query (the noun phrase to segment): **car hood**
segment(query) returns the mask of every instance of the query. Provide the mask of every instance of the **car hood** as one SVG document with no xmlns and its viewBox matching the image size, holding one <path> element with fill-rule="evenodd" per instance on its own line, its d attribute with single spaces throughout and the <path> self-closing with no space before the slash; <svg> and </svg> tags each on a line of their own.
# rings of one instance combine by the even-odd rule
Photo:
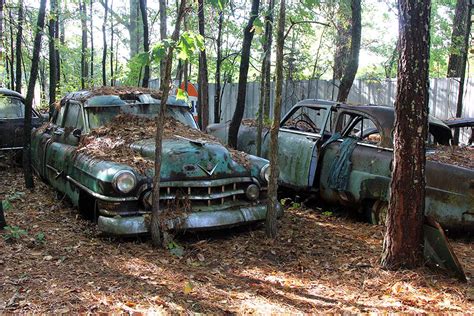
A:
<svg viewBox="0 0 474 316">
<path fill-rule="evenodd" d="M 251 173 L 250 168 L 242 164 L 235 161 L 228 149 L 218 143 L 194 140 L 181 137 L 174 139 L 163 139 L 162 146 L 162 156 L 161 175 L 162 181 L 172 180 L 174 181 L 178 180 L 207 179 L 231 177 L 249 177 Z M 155 139 L 145 139 L 134 143 L 130 146 L 132 150 L 147 160 L 155 160 Z M 151 178 L 154 174 L 154 168 L 146 170 L 145 174 Z"/>
</svg>

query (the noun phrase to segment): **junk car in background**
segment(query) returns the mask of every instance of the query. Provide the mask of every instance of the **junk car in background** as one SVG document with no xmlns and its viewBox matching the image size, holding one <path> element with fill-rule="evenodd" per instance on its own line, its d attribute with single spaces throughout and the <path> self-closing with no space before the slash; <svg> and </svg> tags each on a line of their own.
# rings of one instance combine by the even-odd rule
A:
<svg viewBox="0 0 474 316">
<path fill-rule="evenodd" d="M 19 151 L 23 148 L 24 136 L 24 127 L 25 105 L 23 96 L 17 92 L 12 90 L 1 88 L 0 91 L 0 151 Z M 33 109 L 32 112 L 32 127 L 36 127 L 40 126 L 43 120 L 40 114 Z"/>
<path fill-rule="evenodd" d="M 303 100 L 295 105 L 281 120 L 279 137 L 280 185 L 300 191 L 316 194 L 323 202 L 342 205 L 365 212 L 372 222 L 379 223 L 385 220 L 388 204 L 393 156 L 394 107 L 369 105 L 349 105 L 323 100 Z M 449 146 L 452 136 L 449 127 L 441 121 L 430 115 L 427 151 L 426 176 L 426 207 L 425 214 L 434 217 L 444 228 L 466 228 L 474 231 L 474 165 L 473 152 L 465 148 L 457 148 L 453 151 Z M 252 154 L 256 154 L 256 142 L 257 128 L 254 122 L 246 123 L 240 126 L 238 141 L 238 149 Z M 209 125 L 208 132 L 226 142 L 228 134 L 228 123 Z M 264 128 L 263 134 L 262 157 L 269 157 L 269 130 Z"/>
<path fill-rule="evenodd" d="M 65 194 L 81 212 L 97 220 L 99 229 L 108 233 L 122 235 L 148 233 L 152 202 L 152 185 L 154 173 L 156 116 L 160 108 L 160 96 L 157 91 L 137 88 L 100 88 L 95 90 L 72 93 L 63 98 L 51 124 L 41 127 L 32 134 L 33 167 L 43 179 L 57 190 Z M 187 105 L 170 97 L 163 139 L 161 178 L 160 206 L 164 209 L 163 222 L 167 229 L 177 231 L 221 228 L 263 220 L 266 215 L 266 190 L 268 175 L 268 160 L 227 149 L 214 138 L 199 131 Z"/>
</svg>

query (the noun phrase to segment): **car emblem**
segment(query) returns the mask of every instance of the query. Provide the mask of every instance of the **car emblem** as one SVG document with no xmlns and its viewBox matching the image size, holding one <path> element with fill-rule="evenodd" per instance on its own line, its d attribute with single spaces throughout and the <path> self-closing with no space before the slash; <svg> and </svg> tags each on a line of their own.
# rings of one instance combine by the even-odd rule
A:
<svg viewBox="0 0 474 316">
<path fill-rule="evenodd" d="M 208 163 L 207 168 L 204 167 L 199 164 L 197 164 L 198 167 L 207 174 L 207 175 L 212 176 L 216 169 L 218 165 L 218 163 L 213 167 L 211 163 Z"/>
</svg>

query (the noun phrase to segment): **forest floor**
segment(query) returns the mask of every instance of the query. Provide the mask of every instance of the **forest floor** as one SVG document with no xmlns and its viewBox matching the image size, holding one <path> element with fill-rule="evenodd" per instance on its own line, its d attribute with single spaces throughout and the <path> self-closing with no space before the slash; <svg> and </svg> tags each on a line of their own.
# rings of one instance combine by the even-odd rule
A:
<svg viewBox="0 0 474 316">
<path fill-rule="evenodd" d="M 13 243 L 0 238 L 0 313 L 16 313 L 121 312 L 139 314 L 153 311 L 158 312 L 250 313 L 371 312 L 401 311 L 406 312 L 459 312 L 474 313 L 474 240 L 456 238 L 452 244 L 470 279 L 468 283 L 462 283 L 425 267 L 412 271 L 385 271 L 378 266 L 382 246 L 383 228 L 300 207 L 288 208 L 280 224 L 279 238 L 274 241 L 266 240 L 262 226 L 255 226 L 212 233 L 187 235 L 178 238 L 176 243 L 183 247 L 184 252 L 152 249 L 149 238 L 118 239 L 102 236 L 93 224 L 80 218 L 76 211 L 54 197 L 54 192 L 38 180 L 33 194 L 23 187 L 22 173 L 18 170 L 4 171 L 0 172 L 0 194 L 9 197 L 11 206 L 5 213 L 8 225 L 18 227 L 28 232 Z"/>
</svg>

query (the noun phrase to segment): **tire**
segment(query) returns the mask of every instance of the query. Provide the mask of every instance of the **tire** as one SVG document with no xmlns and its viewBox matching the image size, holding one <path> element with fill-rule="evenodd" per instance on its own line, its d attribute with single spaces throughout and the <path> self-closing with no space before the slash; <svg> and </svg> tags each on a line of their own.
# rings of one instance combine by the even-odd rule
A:
<svg viewBox="0 0 474 316">
<path fill-rule="evenodd" d="M 372 224 L 377 225 L 385 225 L 387 216 L 388 214 L 388 202 L 379 200 L 376 200 L 375 202 L 370 205 L 367 211 L 368 215 L 369 222 Z"/>
</svg>

